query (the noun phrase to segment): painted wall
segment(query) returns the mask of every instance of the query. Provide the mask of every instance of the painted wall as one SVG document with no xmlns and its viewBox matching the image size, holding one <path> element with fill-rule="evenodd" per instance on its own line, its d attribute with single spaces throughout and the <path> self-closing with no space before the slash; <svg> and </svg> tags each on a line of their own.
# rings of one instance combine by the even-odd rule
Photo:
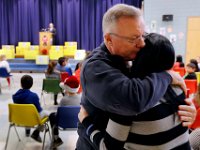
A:
<svg viewBox="0 0 200 150">
<path fill-rule="evenodd" d="M 144 16 L 147 27 L 147 31 L 152 32 L 158 32 L 156 33 L 164 32 L 167 37 L 172 40 L 177 39 L 173 43 L 176 52 L 176 56 L 178 54 L 184 55 L 182 56 L 185 57 L 186 50 L 187 30 L 187 20 L 189 16 L 200 16 L 200 0 L 144 0 Z M 164 15 L 165 14 L 172 14 L 173 16 L 173 21 L 162 21 L 162 15 Z"/>
</svg>

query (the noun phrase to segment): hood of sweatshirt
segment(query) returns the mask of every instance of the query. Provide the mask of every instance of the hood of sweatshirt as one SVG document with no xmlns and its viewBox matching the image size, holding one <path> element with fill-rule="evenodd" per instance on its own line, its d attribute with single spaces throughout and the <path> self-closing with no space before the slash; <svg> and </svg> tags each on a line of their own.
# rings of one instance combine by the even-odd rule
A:
<svg viewBox="0 0 200 150">
<path fill-rule="evenodd" d="M 20 103 L 19 102 L 18 102 L 20 99 L 21 103 L 20 101 L 21 104 L 22 102 L 23 101 L 29 96 L 30 92 L 30 90 L 28 89 L 21 89 L 17 91 L 12 97 L 14 102 L 16 103 Z"/>
</svg>

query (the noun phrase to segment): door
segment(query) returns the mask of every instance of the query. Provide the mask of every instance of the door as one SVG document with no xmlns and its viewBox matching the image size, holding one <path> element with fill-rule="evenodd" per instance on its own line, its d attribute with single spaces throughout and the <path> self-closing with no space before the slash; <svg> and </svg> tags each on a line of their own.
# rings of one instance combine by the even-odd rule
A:
<svg viewBox="0 0 200 150">
<path fill-rule="evenodd" d="M 188 63 L 190 59 L 197 59 L 198 56 L 200 56 L 200 17 L 189 17 L 188 20 L 187 36 L 186 51 L 186 60 L 185 64 L 187 64 Z"/>
</svg>

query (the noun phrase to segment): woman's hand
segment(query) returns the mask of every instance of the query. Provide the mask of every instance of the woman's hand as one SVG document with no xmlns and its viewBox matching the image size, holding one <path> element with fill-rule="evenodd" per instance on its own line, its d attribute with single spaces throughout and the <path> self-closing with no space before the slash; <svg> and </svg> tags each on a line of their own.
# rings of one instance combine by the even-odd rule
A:
<svg viewBox="0 0 200 150">
<path fill-rule="evenodd" d="M 188 104 L 186 105 L 179 105 L 179 109 L 178 114 L 179 115 L 182 122 L 184 122 L 181 124 L 185 127 L 189 127 L 188 126 L 192 125 L 196 118 L 196 113 L 197 115 L 196 109 L 192 101 L 188 99 L 187 99 L 184 101 Z"/>
</svg>

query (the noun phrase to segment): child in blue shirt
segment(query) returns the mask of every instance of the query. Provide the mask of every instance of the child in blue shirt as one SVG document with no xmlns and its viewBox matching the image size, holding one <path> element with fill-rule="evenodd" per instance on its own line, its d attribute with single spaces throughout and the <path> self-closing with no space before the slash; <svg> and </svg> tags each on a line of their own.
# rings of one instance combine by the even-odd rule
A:
<svg viewBox="0 0 200 150">
<path fill-rule="evenodd" d="M 21 104 L 34 104 L 36 108 L 39 113 L 41 118 L 42 118 L 49 115 L 44 111 L 40 105 L 39 98 L 37 94 L 31 91 L 30 90 L 33 84 L 33 78 L 29 75 L 24 75 L 21 79 L 21 85 L 22 89 L 20 89 L 12 96 L 13 100 L 14 103 Z M 39 142 L 42 142 L 41 138 L 39 134 L 41 129 L 43 129 L 43 127 L 42 126 L 38 126 L 34 132 L 32 133 L 31 137 L 35 140 Z M 30 132 L 30 129 L 28 128 L 26 128 L 26 136 L 29 136 Z"/>
</svg>

